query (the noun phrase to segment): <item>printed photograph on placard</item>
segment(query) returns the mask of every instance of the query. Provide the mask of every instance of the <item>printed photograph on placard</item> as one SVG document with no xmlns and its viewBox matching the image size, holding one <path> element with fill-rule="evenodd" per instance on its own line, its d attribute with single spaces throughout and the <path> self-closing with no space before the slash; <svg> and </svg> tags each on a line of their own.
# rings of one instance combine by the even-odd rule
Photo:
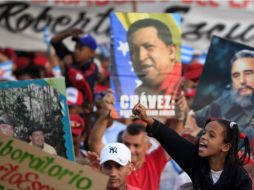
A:
<svg viewBox="0 0 254 190">
<path fill-rule="evenodd" d="M 175 100 L 179 93 L 179 89 L 181 81 L 181 58 L 180 54 L 181 40 L 181 16 L 177 14 L 159 14 L 137 13 L 111 13 L 110 17 L 111 35 L 111 68 L 110 85 L 113 90 L 116 101 L 115 107 L 116 111 L 116 117 L 130 117 L 132 108 L 139 102 L 146 106 L 148 116 L 155 117 L 175 117 L 177 113 L 175 109 Z"/>
<path fill-rule="evenodd" d="M 65 83 L 64 78 L 50 78 L 48 79 L 28 80 L 18 81 L 0 82 L 0 132 L 5 135 L 14 137 L 28 143 L 28 145 L 37 147 L 44 151 L 53 155 L 61 156 L 74 161 L 74 155 L 73 151 L 71 133 L 69 123 L 68 109 L 66 101 L 65 90 Z"/>
<path fill-rule="evenodd" d="M 223 118 L 237 123 L 242 131 L 249 136 L 250 141 L 254 135 L 254 98 L 253 94 L 254 90 L 254 48 L 240 43 L 219 37 L 213 36 L 204 67 L 204 68 L 197 90 L 192 106 L 195 113 L 195 119 L 198 126 L 202 128 L 209 117 Z"/>
</svg>

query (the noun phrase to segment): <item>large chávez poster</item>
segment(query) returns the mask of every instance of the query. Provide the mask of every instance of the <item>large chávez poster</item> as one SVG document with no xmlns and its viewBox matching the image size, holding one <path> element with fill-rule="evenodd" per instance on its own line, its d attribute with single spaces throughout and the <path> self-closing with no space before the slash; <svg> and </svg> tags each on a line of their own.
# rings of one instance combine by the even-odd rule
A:
<svg viewBox="0 0 254 190">
<path fill-rule="evenodd" d="M 131 109 L 139 102 L 146 106 L 148 116 L 159 117 L 175 117 L 175 99 L 178 96 L 181 76 L 181 58 L 180 54 L 181 40 L 181 17 L 177 14 L 159 14 L 137 13 L 111 13 L 110 17 L 111 33 L 111 68 L 110 85 L 113 90 L 116 101 L 115 107 L 119 117 L 128 117 L 132 115 Z"/>
<path fill-rule="evenodd" d="M 68 107 L 66 101 L 66 97 L 65 82 L 64 78 L 50 78 L 46 79 L 30 80 L 2 82 L 0 84 L 0 132 L 6 135 L 11 136 L 29 143 L 28 146 L 33 145 L 40 147 L 44 151 L 64 157 L 71 160 L 74 160 L 74 155 L 68 113 Z M 11 131 L 7 132 L 6 124 L 12 127 Z"/>
<path fill-rule="evenodd" d="M 251 140 L 254 135 L 254 98 L 253 94 L 254 90 L 254 48 L 229 40 L 215 36 L 213 36 L 204 67 L 204 69 L 200 80 L 192 107 L 195 112 L 195 116 L 196 122 L 199 127 L 203 127 L 206 121 L 210 117 L 222 118 L 236 122 L 239 126 L 241 131 L 248 135 Z"/>
</svg>

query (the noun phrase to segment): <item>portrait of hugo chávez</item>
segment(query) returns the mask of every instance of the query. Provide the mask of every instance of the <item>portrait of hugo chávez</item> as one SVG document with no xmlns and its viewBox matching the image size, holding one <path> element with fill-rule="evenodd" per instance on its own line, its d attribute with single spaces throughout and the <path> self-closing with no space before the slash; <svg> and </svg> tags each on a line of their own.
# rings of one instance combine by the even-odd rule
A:
<svg viewBox="0 0 254 190">
<path fill-rule="evenodd" d="M 180 84 L 181 74 L 181 63 L 177 59 L 177 46 L 173 43 L 172 34 L 168 26 L 163 23 L 159 20 L 149 18 L 138 20 L 131 24 L 127 32 L 127 37 L 130 50 L 130 55 L 132 63 L 134 70 L 138 77 L 143 83 L 135 89 L 135 93 L 139 95 L 144 92 L 147 94 L 160 94 L 164 95 L 175 94 Z"/>
</svg>

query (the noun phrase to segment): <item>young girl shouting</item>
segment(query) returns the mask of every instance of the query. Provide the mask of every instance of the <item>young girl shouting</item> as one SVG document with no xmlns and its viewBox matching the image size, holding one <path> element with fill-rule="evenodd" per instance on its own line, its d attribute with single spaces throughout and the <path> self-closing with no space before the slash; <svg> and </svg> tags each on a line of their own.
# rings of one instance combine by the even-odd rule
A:
<svg viewBox="0 0 254 190">
<path fill-rule="evenodd" d="M 145 107 L 138 103 L 133 109 L 133 113 L 148 124 L 146 129 L 149 135 L 157 139 L 163 147 L 168 153 L 180 166 L 189 176 L 191 179 L 195 190 L 252 190 L 252 181 L 243 167 L 244 162 L 249 159 L 250 149 L 248 138 L 246 136 L 244 139 L 243 147 L 239 147 L 240 133 L 236 123 L 221 119 L 211 120 L 207 121 L 202 135 L 199 140 L 197 146 L 188 141 L 180 136 L 174 131 L 158 121 L 147 117 Z M 243 153 L 239 154 L 240 148 L 243 148 Z"/>
</svg>

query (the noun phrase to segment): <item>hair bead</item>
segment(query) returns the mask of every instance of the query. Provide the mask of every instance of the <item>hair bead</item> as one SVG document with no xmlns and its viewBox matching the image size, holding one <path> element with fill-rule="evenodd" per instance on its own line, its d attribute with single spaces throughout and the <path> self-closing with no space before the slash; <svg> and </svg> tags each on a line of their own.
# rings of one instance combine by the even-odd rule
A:
<svg viewBox="0 0 254 190">
<path fill-rule="evenodd" d="M 246 137 L 246 135 L 242 132 L 240 132 L 240 137 L 241 139 L 245 139 Z"/>
<path fill-rule="evenodd" d="M 234 126 L 237 125 L 235 122 L 230 122 L 230 127 L 232 130 Z"/>
</svg>

